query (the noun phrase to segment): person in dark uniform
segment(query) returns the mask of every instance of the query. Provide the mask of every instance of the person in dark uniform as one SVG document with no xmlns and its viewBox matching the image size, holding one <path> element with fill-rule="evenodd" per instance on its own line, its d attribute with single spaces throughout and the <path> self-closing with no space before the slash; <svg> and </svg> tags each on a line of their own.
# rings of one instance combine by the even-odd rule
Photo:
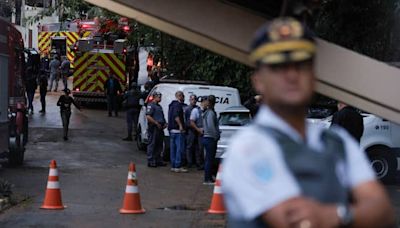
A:
<svg viewBox="0 0 400 228">
<path fill-rule="evenodd" d="M 40 100 L 42 109 L 38 112 L 42 113 L 45 113 L 46 111 L 46 96 L 47 92 L 48 80 L 46 73 L 44 70 L 41 70 L 41 73 L 39 77 L 39 82 L 40 96 Z"/>
<path fill-rule="evenodd" d="M 262 98 L 261 95 L 257 95 L 253 97 L 252 97 L 246 101 L 243 105 L 248 109 L 250 110 L 250 113 L 253 118 L 254 118 L 257 113 L 262 102 Z"/>
<path fill-rule="evenodd" d="M 384 188 L 377 180 L 365 154 L 354 139 L 342 128 L 327 129 L 320 125 L 311 124 L 306 121 L 307 107 L 311 102 L 316 82 L 314 68 L 314 64 L 317 47 L 312 33 L 298 21 L 292 18 L 278 18 L 259 28 L 251 47 L 250 58 L 256 68 L 251 79 L 256 92 L 263 96 L 263 102 L 252 124 L 238 131 L 230 140 L 223 163 L 221 184 L 228 213 L 228 227 L 295 227 L 306 228 L 329 227 L 391 227 L 395 221 L 394 212 Z"/>
<path fill-rule="evenodd" d="M 27 72 L 28 77 L 29 77 L 26 84 L 26 91 L 28 99 L 28 112 L 29 110 L 32 115 L 34 110 L 33 105 L 33 101 L 35 92 L 37 88 L 37 80 L 36 76 L 33 72 L 31 67 L 28 67 Z"/>
<path fill-rule="evenodd" d="M 141 99 L 143 99 L 143 102 L 147 100 L 146 99 L 148 96 L 152 88 L 152 82 L 148 81 L 144 84 L 144 89 L 145 89 L 141 94 Z"/>
<path fill-rule="evenodd" d="M 348 131 L 350 135 L 351 135 L 360 143 L 361 138 L 363 134 L 364 129 L 363 118 L 361 114 L 354 108 L 342 102 L 338 102 L 338 112 L 337 112 L 333 115 L 332 120 L 331 126 L 337 125 L 342 127 Z"/>
<path fill-rule="evenodd" d="M 161 161 L 161 154 L 163 147 L 164 134 L 164 130 L 167 126 L 164 114 L 162 108 L 159 104 L 161 100 L 161 93 L 157 92 L 153 92 L 153 101 L 147 105 L 146 116 L 148 123 L 148 127 L 149 143 L 147 147 L 148 167 L 166 166 L 166 164 Z"/>
<path fill-rule="evenodd" d="M 125 108 L 127 108 L 126 116 L 128 133 L 127 137 L 122 140 L 127 141 L 131 141 L 133 140 L 132 136 L 132 132 L 134 128 L 135 130 L 135 140 L 136 138 L 136 132 L 138 121 L 140 111 L 141 107 L 140 103 L 141 95 L 139 90 L 136 85 L 137 84 L 132 84 L 131 89 L 124 94 L 123 99 L 125 100 L 124 105 L 125 103 Z M 132 127 L 133 124 L 133 129 Z"/>
<path fill-rule="evenodd" d="M 65 141 L 68 140 L 69 121 L 71 116 L 71 109 L 72 103 L 77 109 L 81 110 L 80 106 L 78 105 L 70 95 L 71 91 L 68 89 L 66 89 L 64 90 L 65 94 L 63 95 L 61 95 L 56 105 L 60 107 L 60 111 L 63 127 L 64 139 Z"/>
<path fill-rule="evenodd" d="M 116 78 L 114 74 L 110 74 L 109 78 L 105 81 L 104 86 L 105 94 L 107 98 L 107 100 L 108 116 L 111 117 L 112 115 L 112 111 L 116 112 L 115 113 L 115 116 L 118 116 L 118 112 L 117 101 L 118 96 L 122 91 L 121 86 L 119 82 Z"/>
</svg>

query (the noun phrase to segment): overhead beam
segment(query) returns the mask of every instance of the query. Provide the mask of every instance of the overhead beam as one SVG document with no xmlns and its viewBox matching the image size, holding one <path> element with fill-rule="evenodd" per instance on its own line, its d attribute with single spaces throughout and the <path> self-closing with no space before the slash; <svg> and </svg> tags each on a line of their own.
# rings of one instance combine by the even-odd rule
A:
<svg viewBox="0 0 400 228">
<path fill-rule="evenodd" d="M 154 0 L 150 1 L 142 0 L 86 0 L 86 1 L 127 17 L 132 18 L 142 23 L 212 51 L 244 64 L 251 66 L 248 57 L 248 48 L 252 37 L 257 28 L 266 22 L 264 18 L 249 10 L 231 5 L 219 0 L 195 0 L 191 1 L 183 0 Z M 341 101 L 396 122 L 400 123 L 400 102 L 398 88 L 400 84 L 400 70 L 396 68 L 322 40 L 318 39 L 317 70 L 317 92 Z"/>
</svg>

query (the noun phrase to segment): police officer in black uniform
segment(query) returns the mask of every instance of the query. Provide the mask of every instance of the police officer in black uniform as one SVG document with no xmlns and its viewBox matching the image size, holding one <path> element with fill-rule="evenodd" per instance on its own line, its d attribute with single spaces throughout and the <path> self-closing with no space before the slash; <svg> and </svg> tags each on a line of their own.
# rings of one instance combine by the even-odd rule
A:
<svg viewBox="0 0 400 228">
<path fill-rule="evenodd" d="M 161 153 L 163 149 L 164 130 L 167 126 L 164 114 L 162 108 L 159 104 L 161 100 L 161 93 L 155 91 L 152 96 L 153 96 L 153 101 L 147 105 L 146 117 L 148 122 L 148 127 L 149 143 L 147 149 L 148 163 L 148 167 L 166 166 L 166 164 L 161 161 Z"/>
<path fill-rule="evenodd" d="M 126 92 L 123 97 L 124 101 L 123 103 L 125 107 L 127 110 L 126 114 L 127 126 L 128 133 L 127 137 L 122 140 L 127 141 L 132 141 L 132 133 L 133 129 L 135 134 L 134 138 L 136 139 L 136 132 L 138 121 L 139 116 L 141 108 L 140 102 L 141 96 L 139 89 L 136 85 L 136 83 L 131 84 L 131 89 Z"/>
<path fill-rule="evenodd" d="M 346 104 L 342 102 L 338 102 L 338 112 L 335 113 L 332 118 L 332 124 L 331 126 L 337 125 L 342 127 L 348 131 L 358 142 L 359 144 L 363 134 L 364 128 L 362 115 L 353 107 L 349 106 Z"/>
</svg>

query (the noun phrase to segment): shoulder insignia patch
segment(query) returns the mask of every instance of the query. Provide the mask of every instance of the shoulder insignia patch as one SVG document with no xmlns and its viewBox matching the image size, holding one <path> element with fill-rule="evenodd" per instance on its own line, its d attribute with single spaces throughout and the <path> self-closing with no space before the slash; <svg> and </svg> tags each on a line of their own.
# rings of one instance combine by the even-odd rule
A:
<svg viewBox="0 0 400 228">
<path fill-rule="evenodd" d="M 264 161 L 257 161 L 253 166 L 253 172 L 255 176 L 256 176 L 258 180 L 265 183 L 271 180 L 273 176 L 273 171 L 271 166 L 268 161 L 262 160 Z"/>
</svg>

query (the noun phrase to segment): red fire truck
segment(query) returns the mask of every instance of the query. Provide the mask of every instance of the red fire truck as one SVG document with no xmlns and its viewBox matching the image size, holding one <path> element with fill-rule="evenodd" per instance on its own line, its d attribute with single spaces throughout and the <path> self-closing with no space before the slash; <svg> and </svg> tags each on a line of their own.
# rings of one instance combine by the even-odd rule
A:
<svg viewBox="0 0 400 228">
<path fill-rule="evenodd" d="M 0 18 L 0 153 L 3 155 L 7 155 L 11 164 L 21 164 L 23 160 L 28 131 L 28 119 L 26 115 L 26 104 L 24 79 L 25 73 L 25 63 L 24 46 L 21 34 L 12 24 Z"/>
</svg>

